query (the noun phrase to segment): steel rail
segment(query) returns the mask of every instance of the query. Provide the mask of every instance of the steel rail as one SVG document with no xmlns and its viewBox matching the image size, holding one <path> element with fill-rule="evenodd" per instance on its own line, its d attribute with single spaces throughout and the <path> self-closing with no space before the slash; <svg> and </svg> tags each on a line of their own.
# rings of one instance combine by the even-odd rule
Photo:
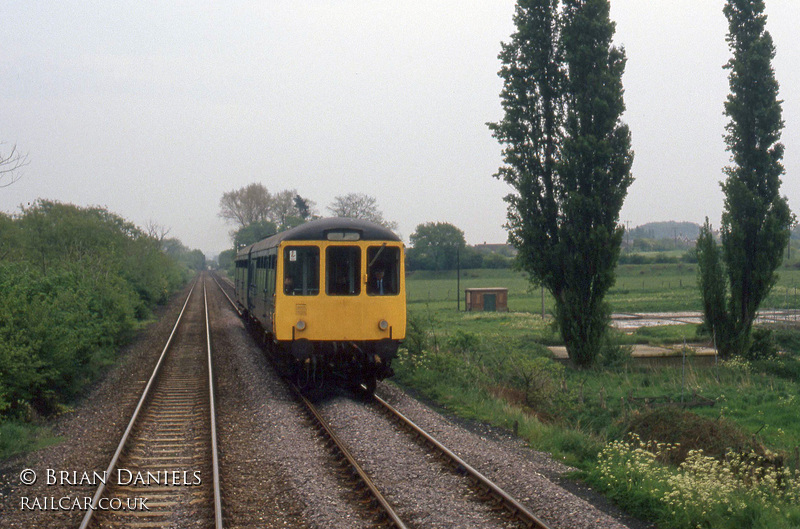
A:
<svg viewBox="0 0 800 529">
<path fill-rule="evenodd" d="M 287 382 L 291 389 L 302 403 L 312 419 L 318 426 L 324 430 L 325 436 L 333 442 L 337 449 L 348 462 L 361 480 L 366 486 L 368 490 L 378 503 L 388 518 L 390 526 L 399 529 L 407 529 L 407 527 L 393 508 L 388 502 L 376 486 L 369 476 L 363 469 L 343 442 L 336 435 L 313 404 L 305 397 L 296 385 Z"/>
<path fill-rule="evenodd" d="M 179 325 L 197 282 L 196 280 L 191 288 L 165 346 L 164 347 L 155 367 L 146 385 L 125 431 L 106 471 L 106 476 L 112 475 L 119 459 L 141 410 L 157 377 L 177 329 Z M 90 522 L 105 489 L 105 482 L 102 481 L 93 497 L 90 508 L 86 513 L 78 529 L 86 529 Z"/>
<path fill-rule="evenodd" d="M 218 455 L 218 450 L 214 388 L 214 382 L 209 313 L 206 287 L 204 280 L 203 288 L 205 315 L 207 348 L 208 373 L 209 389 L 210 414 L 211 430 L 212 456 L 213 490 L 214 499 L 215 521 L 215 529 L 222 529 L 223 527 Z"/>
<path fill-rule="evenodd" d="M 510 514 L 528 527 L 540 529 L 550 529 L 547 525 L 516 500 L 485 476 L 443 445 L 404 415 L 377 395 L 373 395 L 375 402 L 379 403 L 382 407 L 391 417 L 396 419 L 431 446 L 444 455 L 454 464 L 457 470 L 465 473 L 490 495 L 499 500 Z"/>
<path fill-rule="evenodd" d="M 214 274 L 210 275 L 214 281 L 217 285 L 223 294 L 240 317 L 244 314 L 242 312 L 236 304 L 230 297 L 216 278 Z"/>
</svg>

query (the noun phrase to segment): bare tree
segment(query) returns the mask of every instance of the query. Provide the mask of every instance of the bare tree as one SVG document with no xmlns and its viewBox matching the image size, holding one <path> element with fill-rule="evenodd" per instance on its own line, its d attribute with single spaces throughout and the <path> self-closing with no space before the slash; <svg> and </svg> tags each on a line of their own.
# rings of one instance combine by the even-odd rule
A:
<svg viewBox="0 0 800 529">
<path fill-rule="evenodd" d="M 220 217 L 244 227 L 258 221 L 272 220 L 272 209 L 273 199 L 266 187 L 258 182 L 239 189 L 224 193 L 220 201 Z"/>
<path fill-rule="evenodd" d="M 10 152 L 7 156 L 0 152 L 0 188 L 7 187 L 14 183 L 21 178 L 20 169 L 29 163 L 28 155 L 19 152 L 16 145 L 13 145 Z"/>
<path fill-rule="evenodd" d="M 335 216 L 362 219 L 377 223 L 393 230 L 397 230 L 397 223 L 388 221 L 383 217 L 383 213 L 377 208 L 377 199 L 372 196 L 360 193 L 350 193 L 346 195 L 335 197 L 333 202 L 327 209 Z"/>
<path fill-rule="evenodd" d="M 148 236 L 156 240 L 160 243 L 163 243 L 169 233 L 170 233 L 171 229 L 156 222 L 152 219 L 151 219 L 146 222 L 145 227 L 145 231 Z"/>
</svg>

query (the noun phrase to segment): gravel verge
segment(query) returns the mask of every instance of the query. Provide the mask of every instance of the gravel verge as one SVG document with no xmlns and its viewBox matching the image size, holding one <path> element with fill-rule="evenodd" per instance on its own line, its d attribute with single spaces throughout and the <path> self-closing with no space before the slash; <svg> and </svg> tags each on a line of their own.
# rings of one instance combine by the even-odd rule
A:
<svg viewBox="0 0 800 529">
<path fill-rule="evenodd" d="M 315 402 L 320 411 L 398 513 L 403 521 L 411 527 L 442 528 L 494 528 L 519 527 L 519 523 L 507 520 L 480 498 L 469 486 L 468 481 L 453 472 L 432 454 L 412 441 L 408 434 L 399 430 L 373 408 L 349 395 L 333 393 Z"/>
<path fill-rule="evenodd" d="M 379 395 L 476 469 L 518 500 L 553 529 L 622 528 L 643 529 L 656 527 L 627 517 L 608 503 L 605 499 L 586 488 L 564 480 L 562 476 L 573 469 L 554 459 L 548 454 L 530 449 L 519 439 L 501 430 L 482 424 L 472 423 L 469 428 L 444 416 L 430 407 L 413 398 L 393 384 L 383 383 L 378 386 Z"/>
</svg>

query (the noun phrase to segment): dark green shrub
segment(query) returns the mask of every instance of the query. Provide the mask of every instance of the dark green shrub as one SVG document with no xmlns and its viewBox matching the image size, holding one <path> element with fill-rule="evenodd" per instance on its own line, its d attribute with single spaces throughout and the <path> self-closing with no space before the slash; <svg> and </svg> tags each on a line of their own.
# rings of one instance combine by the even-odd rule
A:
<svg viewBox="0 0 800 529">
<path fill-rule="evenodd" d="M 775 339 L 773 331 L 770 329 L 759 327 L 753 329 L 751 336 L 751 343 L 744 355 L 747 360 L 762 360 L 775 358 L 778 353 L 778 345 Z"/>
<path fill-rule="evenodd" d="M 461 354 L 476 350 L 480 344 L 480 339 L 476 334 L 460 330 L 456 330 L 447 340 L 447 345 L 450 350 Z"/>
</svg>

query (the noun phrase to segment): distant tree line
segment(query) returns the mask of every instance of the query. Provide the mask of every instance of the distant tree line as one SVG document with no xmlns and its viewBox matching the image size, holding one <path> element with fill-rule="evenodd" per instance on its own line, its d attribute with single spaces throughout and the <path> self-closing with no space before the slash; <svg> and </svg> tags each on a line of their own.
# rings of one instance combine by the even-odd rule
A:
<svg viewBox="0 0 800 529">
<path fill-rule="evenodd" d="M 410 237 L 410 246 L 406 253 L 406 267 L 407 271 L 422 270 L 453 270 L 459 267 L 463 269 L 492 268 L 510 268 L 514 263 L 513 252 L 510 246 L 500 245 L 498 249 L 478 246 L 467 246 L 465 239 L 464 232 L 450 223 L 438 222 L 431 222 L 418 225 L 415 231 Z"/>
<path fill-rule="evenodd" d="M 26 419 L 55 412 L 65 403 L 79 396 L 104 368 L 113 362 L 119 346 L 129 339 L 139 323 L 147 319 L 155 305 L 166 302 L 171 294 L 183 285 L 192 272 L 204 268 L 205 261 L 201 251 L 191 251 L 174 239 L 159 239 L 105 209 L 96 207 L 85 208 L 51 201 L 39 200 L 16 215 L 0 214 L 0 422 L 7 419 Z"/>
<path fill-rule="evenodd" d="M 221 252 L 218 258 L 218 265 L 221 269 L 232 270 L 235 255 L 239 249 L 301 224 L 321 217 L 316 210 L 316 204 L 311 200 L 301 196 L 293 189 L 271 193 L 262 183 L 253 183 L 244 187 L 224 193 L 220 200 L 220 216 L 236 227 L 230 232 L 233 248 Z M 356 192 L 335 197 L 327 209 L 331 216 L 357 218 L 371 221 L 394 230 L 398 229 L 396 223 L 385 219 L 377 204 L 377 198 Z"/>
<path fill-rule="evenodd" d="M 693 242 L 697 239 L 700 229 L 700 225 L 692 222 L 688 222 L 667 221 L 665 222 L 650 222 L 636 227 L 632 229 L 625 235 L 632 240 L 641 239 L 666 240 L 685 240 Z"/>
<path fill-rule="evenodd" d="M 315 211 L 313 202 L 300 196 L 295 190 L 282 191 L 272 195 L 263 184 L 256 183 L 224 194 L 220 202 L 220 216 L 239 226 L 231 232 L 234 248 L 221 252 L 218 258 L 218 267 L 231 272 L 238 249 L 264 239 L 282 231 L 319 217 Z M 453 270 L 457 268 L 508 268 L 512 266 L 514 251 L 504 244 L 498 249 L 493 249 L 467 246 L 463 231 L 450 223 L 440 222 L 430 222 L 418 225 L 414 233 L 410 235 L 410 245 L 406 253 L 406 269 L 410 271 L 417 270 Z M 365 219 L 396 231 L 397 223 L 386 220 L 379 208 L 375 197 L 358 193 L 335 196 L 327 210 L 331 216 Z M 293 197 L 291 205 L 289 197 Z"/>
</svg>

